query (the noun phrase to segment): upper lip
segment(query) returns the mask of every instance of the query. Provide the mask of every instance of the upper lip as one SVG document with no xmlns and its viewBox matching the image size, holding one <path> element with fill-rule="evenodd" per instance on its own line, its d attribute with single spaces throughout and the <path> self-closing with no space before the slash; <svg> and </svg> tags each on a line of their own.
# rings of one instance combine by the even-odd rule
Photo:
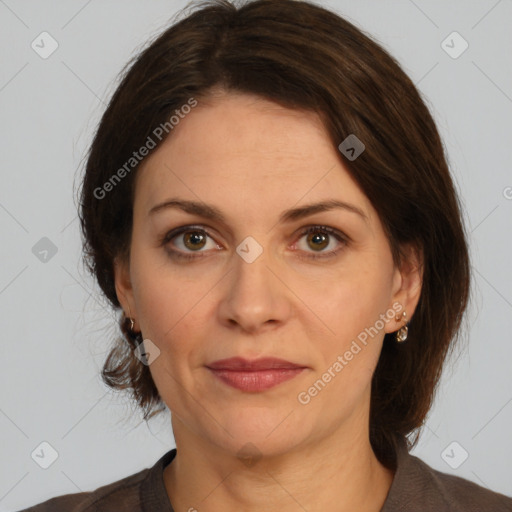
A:
<svg viewBox="0 0 512 512">
<path fill-rule="evenodd" d="M 213 362 L 206 365 L 208 368 L 216 370 L 228 370 L 251 371 L 274 369 L 282 369 L 305 368 L 305 366 L 297 364 L 281 359 L 268 357 L 252 360 L 248 360 L 241 357 L 234 357 L 232 358 L 224 359 Z"/>
</svg>

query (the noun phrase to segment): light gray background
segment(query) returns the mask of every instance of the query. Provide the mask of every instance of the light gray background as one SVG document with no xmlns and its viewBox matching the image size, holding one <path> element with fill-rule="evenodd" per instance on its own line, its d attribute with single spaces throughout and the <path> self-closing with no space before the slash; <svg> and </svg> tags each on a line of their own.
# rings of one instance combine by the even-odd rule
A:
<svg viewBox="0 0 512 512">
<path fill-rule="evenodd" d="M 100 381 L 99 373 L 116 328 L 115 318 L 80 265 L 80 242 L 72 184 L 99 117 L 114 88 L 116 75 L 131 56 L 187 3 L 183 1 L 131 1 L 65 0 L 52 2 L 0 0 L 0 36 L 1 40 L 0 99 L 2 129 L 0 160 L 0 221 L 1 237 L 0 306 L 2 326 L 0 428 L 1 438 L 0 511 L 13 511 L 61 494 L 90 490 L 148 467 L 174 445 L 168 416 L 141 424 L 141 415 L 125 398 L 111 393 Z M 442 471 L 460 476 L 512 496 L 512 366 L 512 272 L 510 264 L 512 223 L 511 124 L 512 107 L 511 36 L 512 4 L 511 0 L 435 1 L 364 1 L 332 0 L 324 2 L 377 39 L 397 58 L 425 96 L 444 139 L 452 170 L 467 209 L 475 283 L 466 350 L 445 371 L 438 396 L 415 454 Z M 43 30 L 49 32 L 60 46 L 48 59 L 42 59 L 30 46 Z M 58 451 L 58 459 L 47 469 L 40 468 L 30 454 L 45 440 Z M 470 47 L 455 60 L 440 45 L 452 31 L 458 31 Z M 455 470 L 440 455 L 455 440 L 470 456 Z M 44 264 L 32 252 L 32 247 L 44 236 L 57 246 L 58 252 Z M 460 447 L 447 453 L 460 458 Z"/>
</svg>

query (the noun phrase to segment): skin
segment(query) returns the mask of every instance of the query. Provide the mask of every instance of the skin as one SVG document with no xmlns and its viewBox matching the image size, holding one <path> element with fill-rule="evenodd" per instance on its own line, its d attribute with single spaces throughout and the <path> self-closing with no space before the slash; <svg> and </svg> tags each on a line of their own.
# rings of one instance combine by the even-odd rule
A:
<svg viewBox="0 0 512 512">
<path fill-rule="evenodd" d="M 389 244 L 375 209 L 344 167 L 342 155 L 332 145 L 317 114 L 289 110 L 255 96 L 220 92 L 195 107 L 174 129 L 170 137 L 146 158 L 137 174 L 130 262 L 115 260 L 116 291 L 125 313 L 135 319 L 135 327 L 161 351 L 149 367 L 160 395 L 170 409 L 178 456 L 164 470 L 164 483 L 176 511 L 325 511 L 336 505 L 336 511 L 380 511 L 395 475 L 378 461 L 369 442 L 370 387 L 385 333 L 397 331 L 404 323 L 393 316 L 318 394 L 305 405 L 296 399 L 326 372 L 364 329 L 375 325 L 380 316 L 399 302 L 411 319 L 422 289 L 418 254 L 405 246 L 406 259 L 401 269 L 394 266 Z M 251 359 L 272 355 L 307 367 L 300 375 L 264 392 L 244 392 L 225 385 L 204 366 L 209 362 L 235 356 Z M 283 210 L 331 199 L 341 200 L 361 208 L 367 219 L 345 209 L 333 209 L 287 223 L 278 222 Z M 171 197 L 213 204 L 224 213 L 225 224 L 171 207 L 149 215 L 149 209 Z M 345 243 L 330 235 L 320 240 L 300 234 L 304 226 L 326 225 L 350 237 Z M 235 249 L 249 235 L 263 248 L 263 253 L 250 264 L 240 257 Z M 250 465 L 236 454 L 249 442 L 260 458 Z M 165 234 L 180 226 L 196 226 L 190 230 L 161 245 Z M 169 249 L 204 256 L 194 260 L 173 259 Z M 212 238 L 192 239 L 197 227 L 207 228 Z M 336 255 L 316 260 L 307 257 L 340 248 Z"/>
</svg>

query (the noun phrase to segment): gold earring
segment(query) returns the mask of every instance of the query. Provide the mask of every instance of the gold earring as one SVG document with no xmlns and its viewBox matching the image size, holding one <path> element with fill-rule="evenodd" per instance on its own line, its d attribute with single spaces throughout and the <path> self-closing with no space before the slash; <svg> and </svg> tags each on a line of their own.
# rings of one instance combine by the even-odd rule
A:
<svg viewBox="0 0 512 512">
<path fill-rule="evenodd" d="M 131 312 L 129 311 L 128 317 L 124 311 L 123 312 L 125 319 L 125 320 L 129 320 L 130 324 L 129 329 L 133 334 L 135 334 L 133 330 L 134 330 L 134 326 L 135 324 L 134 320 L 131 316 Z"/>
<path fill-rule="evenodd" d="M 127 318 L 129 319 L 130 323 L 130 328 L 129 328 L 132 333 L 133 333 L 134 325 L 135 325 L 134 321 L 131 316 L 131 311 L 129 305 L 128 306 L 129 312 L 129 316 Z M 125 316 L 126 318 L 126 314 L 125 312 Z"/>
<path fill-rule="evenodd" d="M 395 338 L 396 336 L 396 341 L 400 343 L 406 341 L 406 340 L 408 336 L 408 322 L 406 321 L 404 325 L 397 331 L 396 330 Z M 401 316 L 396 316 L 395 321 L 399 322 L 403 319 L 405 322 L 406 318 L 406 312 L 404 311 Z"/>
</svg>

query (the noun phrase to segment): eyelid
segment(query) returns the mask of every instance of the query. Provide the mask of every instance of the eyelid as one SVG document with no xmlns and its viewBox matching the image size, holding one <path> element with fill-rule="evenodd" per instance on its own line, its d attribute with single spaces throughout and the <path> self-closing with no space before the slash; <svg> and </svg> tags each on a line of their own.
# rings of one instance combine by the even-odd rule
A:
<svg viewBox="0 0 512 512">
<path fill-rule="evenodd" d="M 219 245 L 215 238 L 210 230 L 210 228 L 204 225 L 183 225 L 167 232 L 161 237 L 159 241 L 159 245 L 164 245 L 168 243 L 173 239 L 184 233 L 188 232 L 197 231 L 202 232 L 210 238 L 215 241 L 216 244 Z"/>
<path fill-rule="evenodd" d="M 351 242 L 351 238 L 343 232 L 338 229 L 329 226 L 318 224 L 313 224 L 302 228 L 301 229 L 297 240 L 294 244 L 294 247 L 301 238 L 310 233 L 315 232 L 321 232 L 326 233 L 331 237 L 335 238 L 341 246 L 335 249 L 328 251 L 321 251 L 317 253 L 313 252 L 306 252 L 306 255 L 299 255 L 299 258 L 307 260 L 326 260 L 337 255 Z"/>
<path fill-rule="evenodd" d="M 294 247 L 300 239 L 311 232 L 324 232 L 333 237 L 343 246 L 330 251 L 320 252 L 316 254 L 313 252 L 306 252 L 308 256 L 299 256 L 303 259 L 327 259 L 331 256 L 335 256 L 339 252 L 349 243 L 353 240 L 343 232 L 338 229 L 328 226 L 320 224 L 311 224 L 300 228 L 298 235 L 295 235 L 296 240 L 293 244 Z M 196 231 L 202 232 L 211 239 L 219 246 L 219 244 L 212 235 L 209 226 L 201 225 L 184 225 L 171 230 L 165 233 L 163 237 L 159 240 L 159 245 L 163 246 L 169 243 L 173 239 L 184 233 Z M 189 251 L 185 252 L 180 250 L 172 249 L 167 250 L 178 258 L 189 259 L 200 258 L 211 251 Z"/>
</svg>

